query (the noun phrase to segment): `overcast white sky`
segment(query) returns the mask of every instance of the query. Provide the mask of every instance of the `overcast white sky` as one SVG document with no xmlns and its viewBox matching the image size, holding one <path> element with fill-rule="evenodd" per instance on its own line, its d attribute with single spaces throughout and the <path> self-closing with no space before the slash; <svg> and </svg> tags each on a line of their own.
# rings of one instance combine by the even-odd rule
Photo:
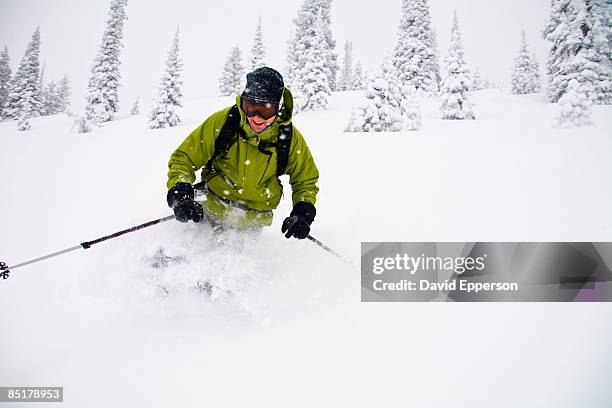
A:
<svg viewBox="0 0 612 408">
<path fill-rule="evenodd" d="M 181 28 L 181 52 L 184 62 L 184 94 L 187 99 L 215 96 L 223 64 L 232 46 L 238 43 L 242 47 L 245 64 L 248 59 L 257 15 L 262 14 L 264 41 L 268 52 L 267 65 L 283 69 L 287 37 L 302 0 L 279 0 L 257 1 L 234 0 L 224 3 L 220 1 L 156 0 L 128 0 L 123 53 L 121 107 L 128 110 L 136 96 L 140 96 L 143 106 L 148 106 L 157 86 L 172 36 L 177 25 Z M 46 79 L 58 79 L 66 73 L 72 82 L 74 111 L 82 110 L 90 66 L 97 52 L 103 31 L 110 0 L 0 0 L 0 46 L 8 45 L 13 70 L 17 66 L 36 26 L 41 30 L 41 58 L 46 63 Z M 457 9 L 468 64 L 479 68 L 484 76 L 504 86 L 508 85 L 512 60 L 518 49 L 521 29 L 526 31 L 530 45 L 538 57 L 542 72 L 548 43 L 539 36 L 548 16 L 549 0 L 430 0 L 433 23 L 436 30 L 442 59 L 446 54 L 453 11 Z M 401 0 L 381 0 L 362 2 L 351 0 L 332 0 L 332 28 L 340 60 L 345 40 L 352 40 L 355 59 L 361 59 L 365 69 L 375 68 L 394 47 L 400 16 Z"/>
</svg>

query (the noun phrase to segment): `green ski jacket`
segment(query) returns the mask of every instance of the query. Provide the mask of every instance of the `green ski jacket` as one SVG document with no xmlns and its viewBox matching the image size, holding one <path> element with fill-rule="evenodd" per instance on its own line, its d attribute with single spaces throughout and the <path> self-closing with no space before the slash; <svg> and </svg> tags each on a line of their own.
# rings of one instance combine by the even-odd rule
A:
<svg viewBox="0 0 612 408">
<path fill-rule="evenodd" d="M 275 209 L 279 203 L 284 189 L 276 174 L 277 168 L 276 147 L 267 148 L 273 155 L 266 155 L 258 150 L 259 141 L 277 142 L 280 132 L 280 126 L 289 124 L 292 117 L 293 99 L 289 90 L 285 88 L 283 95 L 283 104 L 280 113 L 270 127 L 258 135 L 250 129 L 240 103 L 240 96 L 235 97 L 240 113 L 240 126 L 244 131 L 244 137 L 239 137 L 226 153 L 214 158 L 210 172 L 204 168 L 215 151 L 215 141 L 226 120 L 231 106 L 213 114 L 194 130 L 172 154 L 170 158 L 167 185 L 168 189 L 180 182 L 195 183 L 197 170 L 202 169 L 202 180 L 206 182 L 208 192 L 205 207 L 213 216 L 224 219 L 222 202 L 233 202 L 252 210 L 263 212 Z M 320 175 L 302 134 L 293 125 L 293 135 L 289 151 L 288 163 L 284 173 L 288 175 L 292 191 L 293 204 L 304 201 L 314 205 L 319 190 L 316 184 Z"/>
</svg>

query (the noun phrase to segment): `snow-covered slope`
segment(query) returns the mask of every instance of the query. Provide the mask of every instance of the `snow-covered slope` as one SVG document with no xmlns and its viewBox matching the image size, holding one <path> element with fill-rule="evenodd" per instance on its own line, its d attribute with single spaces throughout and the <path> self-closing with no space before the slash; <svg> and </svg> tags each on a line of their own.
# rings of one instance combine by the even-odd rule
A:
<svg viewBox="0 0 612 408">
<path fill-rule="evenodd" d="M 287 193 L 270 228 L 240 244 L 217 245 L 205 228 L 170 222 L 15 271 L 9 280 L 0 281 L 0 385 L 63 385 L 66 407 L 203 406 L 338 406 L 605 407 L 612 398 L 608 382 L 612 371 L 612 304 L 360 304 L 358 267 L 345 265 L 310 242 L 284 239 L 279 225 L 291 209 Z M 300 114 L 294 121 L 306 137 L 321 172 L 318 214 L 311 233 L 358 265 L 360 241 L 611 241 L 612 233 L 612 107 L 594 107 L 595 127 L 572 130 L 551 129 L 556 106 L 545 103 L 541 95 L 511 96 L 494 90 L 474 93 L 476 121 L 441 121 L 435 100 L 423 102 L 423 131 L 391 134 L 342 133 L 358 93 L 337 93 L 326 112 Z M 89 134 L 70 134 L 72 119 L 62 116 L 32 119 L 32 132 L 16 132 L 14 121 L 0 123 L 2 194 L 0 202 L 0 259 L 12 264 L 171 213 L 165 203 L 166 160 L 172 151 L 208 114 L 231 103 L 230 98 L 187 102 L 181 127 L 156 131 L 146 129 L 146 115 L 124 116 Z M 160 249 L 184 260 L 165 270 L 153 268 L 150 259 Z M 190 290 L 195 280 L 208 280 L 216 285 L 212 297 Z M 171 296 L 159 296 L 159 286 L 171 289 Z"/>
</svg>

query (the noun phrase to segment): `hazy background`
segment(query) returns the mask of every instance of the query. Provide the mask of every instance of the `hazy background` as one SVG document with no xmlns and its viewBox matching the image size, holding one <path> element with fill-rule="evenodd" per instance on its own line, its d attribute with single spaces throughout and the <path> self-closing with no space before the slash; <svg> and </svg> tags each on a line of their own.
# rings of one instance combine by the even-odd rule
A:
<svg viewBox="0 0 612 408">
<path fill-rule="evenodd" d="M 284 67 L 287 38 L 302 0 L 271 0 L 258 2 L 237 0 L 228 3 L 179 0 L 128 0 L 121 71 L 123 77 L 120 104 L 122 110 L 129 109 L 137 95 L 141 97 L 141 107 L 147 110 L 156 89 L 175 28 L 180 25 L 181 55 L 184 62 L 184 95 L 188 99 L 216 96 L 218 81 L 225 59 L 236 42 L 242 47 L 244 64 L 248 64 L 257 16 L 263 16 L 263 33 L 268 65 L 280 69 Z M 14 73 L 37 24 L 41 31 L 41 59 L 46 64 L 45 80 L 59 80 L 65 73 L 71 80 L 73 111 L 83 109 L 89 71 L 101 41 L 110 0 L 0 0 L 0 48 L 7 44 Z M 457 9 L 468 64 L 480 68 L 483 76 L 502 86 L 509 85 L 512 60 L 519 47 L 521 28 L 526 31 L 529 43 L 543 68 L 548 43 L 540 38 L 540 33 L 548 16 L 549 0 L 430 0 L 433 25 L 437 32 L 441 61 L 446 56 L 453 11 Z M 354 60 L 362 60 L 364 69 L 377 68 L 386 53 L 394 50 L 401 9 L 401 0 L 378 0 L 374 2 L 358 2 L 347 0 L 334 0 L 332 6 L 332 28 L 340 63 L 342 59 L 344 41 L 353 41 Z"/>
</svg>

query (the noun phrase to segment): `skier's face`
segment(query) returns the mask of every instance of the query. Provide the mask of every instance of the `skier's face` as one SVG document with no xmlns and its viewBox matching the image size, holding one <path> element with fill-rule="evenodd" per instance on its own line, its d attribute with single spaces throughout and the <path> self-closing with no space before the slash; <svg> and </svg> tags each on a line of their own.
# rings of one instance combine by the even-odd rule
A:
<svg viewBox="0 0 612 408">
<path fill-rule="evenodd" d="M 246 115 L 249 126 L 254 132 L 259 133 L 263 132 L 266 128 L 272 124 L 276 117 L 278 109 L 278 104 L 258 104 L 243 100 L 242 103 L 242 108 Z"/>
</svg>

